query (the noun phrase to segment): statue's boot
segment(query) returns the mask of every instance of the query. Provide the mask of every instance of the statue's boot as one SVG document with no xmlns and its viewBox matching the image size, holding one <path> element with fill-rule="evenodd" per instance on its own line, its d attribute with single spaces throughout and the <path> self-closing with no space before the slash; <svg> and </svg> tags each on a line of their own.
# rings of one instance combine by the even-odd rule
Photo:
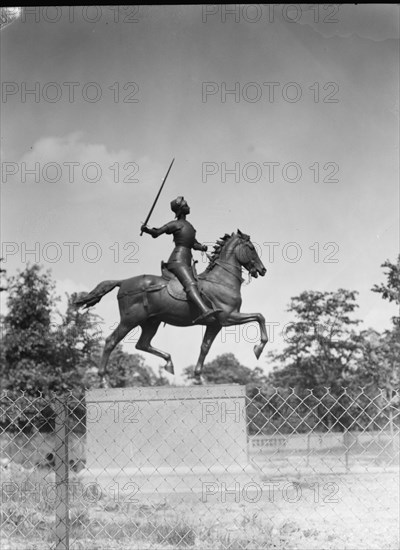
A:
<svg viewBox="0 0 400 550">
<path fill-rule="evenodd" d="M 196 285 L 191 285 L 187 291 L 187 294 L 190 301 L 195 304 L 200 311 L 201 311 L 201 315 L 194 320 L 193 323 L 208 320 L 213 318 L 216 319 L 216 315 L 223 311 L 220 309 L 215 309 L 215 310 L 208 308 L 205 304 L 202 299 L 199 291 Z"/>
</svg>

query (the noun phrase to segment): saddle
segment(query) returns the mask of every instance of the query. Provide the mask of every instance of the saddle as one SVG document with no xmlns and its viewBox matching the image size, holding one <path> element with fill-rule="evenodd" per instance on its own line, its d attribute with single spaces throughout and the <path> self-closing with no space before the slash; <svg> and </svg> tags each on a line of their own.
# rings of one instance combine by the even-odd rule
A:
<svg viewBox="0 0 400 550">
<path fill-rule="evenodd" d="M 171 297 L 177 300 L 184 301 L 188 301 L 187 295 L 182 285 L 176 276 L 172 272 L 168 270 L 168 264 L 162 260 L 161 265 L 161 270 L 162 278 L 167 281 L 166 287 L 168 292 Z M 202 284 L 197 275 L 196 268 L 195 269 L 196 260 L 192 264 L 192 270 L 195 280 L 198 281 L 199 290 L 204 301 L 206 305 L 214 309 L 211 301 L 207 295 L 203 292 L 202 288 Z"/>
</svg>

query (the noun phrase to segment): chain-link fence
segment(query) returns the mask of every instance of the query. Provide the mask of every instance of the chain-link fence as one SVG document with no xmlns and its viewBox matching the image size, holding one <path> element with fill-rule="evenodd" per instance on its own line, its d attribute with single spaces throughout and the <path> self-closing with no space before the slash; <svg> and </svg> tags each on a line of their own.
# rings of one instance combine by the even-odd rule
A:
<svg viewBox="0 0 400 550">
<path fill-rule="evenodd" d="M 247 388 L 247 395 L 242 386 L 192 386 L 101 390 L 89 391 L 84 400 L 70 394 L 50 399 L 5 393 L 1 395 L 0 440 L 1 495 L 1 538 L 3 550 L 80 549 L 90 550 L 161 548 L 225 549 L 348 548 L 398 548 L 399 393 L 394 391 L 330 389 L 297 393 L 291 390 Z"/>
</svg>

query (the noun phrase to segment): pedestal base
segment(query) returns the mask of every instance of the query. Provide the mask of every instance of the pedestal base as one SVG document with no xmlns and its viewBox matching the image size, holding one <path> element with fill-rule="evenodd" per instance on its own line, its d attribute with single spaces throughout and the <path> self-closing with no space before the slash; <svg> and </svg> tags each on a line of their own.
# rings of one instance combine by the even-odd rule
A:
<svg viewBox="0 0 400 550">
<path fill-rule="evenodd" d="M 250 465 L 248 457 L 245 409 L 245 387 L 237 385 L 217 385 L 213 386 L 132 388 L 93 390 L 87 393 L 87 468 L 79 474 L 84 483 L 96 483 L 103 491 L 118 485 L 118 490 L 137 494 L 190 492 L 201 493 L 215 489 L 236 487 L 258 479 L 258 472 Z"/>
</svg>

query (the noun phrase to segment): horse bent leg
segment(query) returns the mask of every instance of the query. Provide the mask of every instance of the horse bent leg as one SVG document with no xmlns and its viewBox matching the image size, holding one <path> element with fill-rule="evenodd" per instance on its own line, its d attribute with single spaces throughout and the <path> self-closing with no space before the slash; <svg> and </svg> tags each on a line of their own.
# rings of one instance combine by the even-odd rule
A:
<svg viewBox="0 0 400 550">
<path fill-rule="evenodd" d="M 206 357 L 215 338 L 221 329 L 222 328 L 220 324 L 207 325 L 206 331 L 204 335 L 200 353 L 197 363 L 194 370 L 194 375 L 196 380 L 200 382 L 201 374 L 205 358 Z"/>
<path fill-rule="evenodd" d="M 136 345 L 137 350 L 145 351 L 152 354 L 165 359 L 166 363 L 164 367 L 169 373 L 174 374 L 174 367 L 171 358 L 170 354 L 163 351 L 155 348 L 151 346 L 151 341 L 157 331 L 160 324 L 160 321 L 154 319 L 150 319 L 141 325 L 142 329 L 141 335 Z"/>
<path fill-rule="evenodd" d="M 266 329 L 264 316 L 260 313 L 249 313 L 231 312 L 223 324 L 228 326 L 232 325 L 241 324 L 245 324 L 249 322 L 255 321 L 259 324 L 260 330 L 260 343 L 253 348 L 257 359 L 259 358 L 265 346 L 268 341 L 268 335 Z"/>
</svg>

